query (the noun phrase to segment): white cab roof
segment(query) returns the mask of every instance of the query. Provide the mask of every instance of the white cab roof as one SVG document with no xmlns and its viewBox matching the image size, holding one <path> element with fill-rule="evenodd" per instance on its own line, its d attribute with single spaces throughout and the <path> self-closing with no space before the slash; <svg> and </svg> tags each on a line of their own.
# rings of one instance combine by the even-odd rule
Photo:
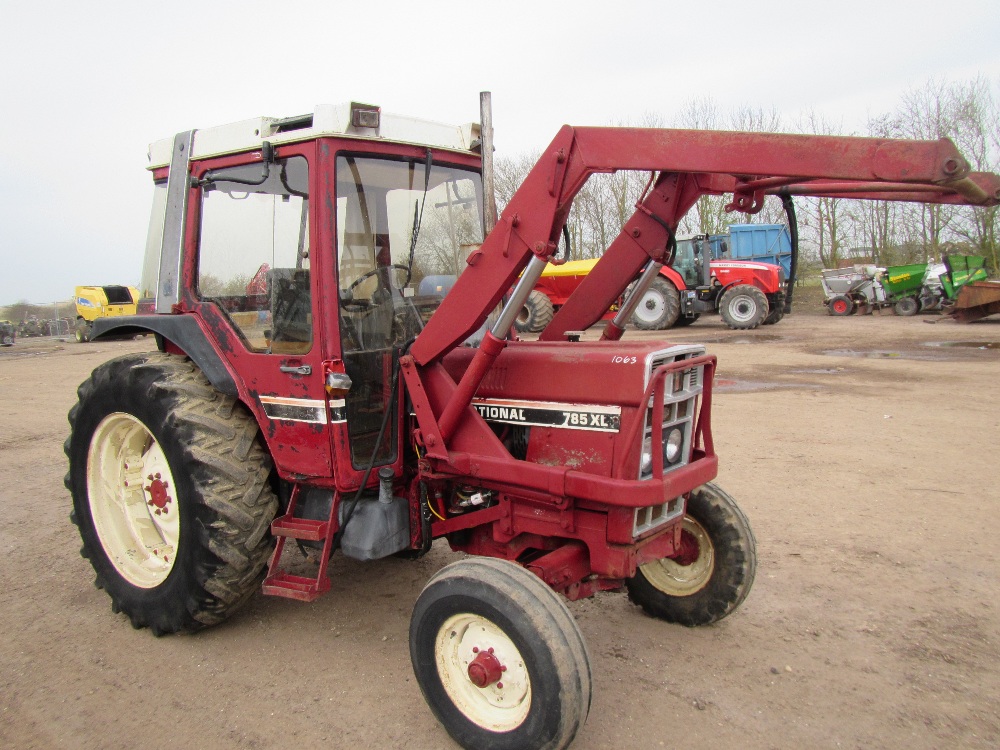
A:
<svg viewBox="0 0 1000 750">
<path fill-rule="evenodd" d="M 276 145 L 327 136 L 334 136 L 407 143 L 468 152 L 478 143 L 480 128 L 478 122 L 455 126 L 381 111 L 379 128 L 354 127 L 351 122 L 352 102 L 338 105 L 318 105 L 311 116 L 311 126 L 308 122 L 309 114 L 296 118 L 259 117 L 216 127 L 196 130 L 191 157 L 197 159 L 257 149 L 265 139 Z M 150 169 L 169 166 L 173 143 L 173 137 L 151 143 L 149 149 Z M 299 126 L 291 130 L 293 121 L 300 121 Z"/>
</svg>

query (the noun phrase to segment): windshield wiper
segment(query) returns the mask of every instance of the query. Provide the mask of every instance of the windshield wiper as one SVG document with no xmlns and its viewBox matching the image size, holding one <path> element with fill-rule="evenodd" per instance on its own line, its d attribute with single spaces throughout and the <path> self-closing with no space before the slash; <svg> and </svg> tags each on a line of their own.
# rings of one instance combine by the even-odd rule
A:
<svg viewBox="0 0 1000 750">
<path fill-rule="evenodd" d="M 429 186 L 430 174 L 433 163 L 431 149 L 426 149 L 424 189 L 419 208 L 419 213 L 416 202 L 414 206 L 414 220 L 411 232 L 411 238 L 407 268 L 407 275 L 406 280 L 402 286 L 405 287 L 409 285 L 412 275 L 412 269 L 414 261 L 415 250 L 420 229 L 424 207 Z"/>
</svg>

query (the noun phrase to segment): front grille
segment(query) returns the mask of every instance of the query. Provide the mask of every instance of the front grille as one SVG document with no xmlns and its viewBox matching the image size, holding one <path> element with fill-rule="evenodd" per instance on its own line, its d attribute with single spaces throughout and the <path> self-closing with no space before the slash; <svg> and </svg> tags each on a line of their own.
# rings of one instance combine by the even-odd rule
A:
<svg viewBox="0 0 1000 750">
<path fill-rule="evenodd" d="M 704 365 L 666 375 L 664 392 L 663 422 L 654 426 L 655 412 L 652 402 L 647 406 L 643 432 L 643 444 L 638 479 L 652 479 L 652 450 L 662 451 L 664 474 L 678 469 L 690 462 L 698 400 L 704 388 Z M 683 498 L 677 497 L 660 505 L 636 509 L 633 534 L 637 536 L 674 520 L 684 512 Z M 704 354 L 704 348 L 699 346 L 678 346 L 652 354 L 647 360 L 645 383 L 646 387 L 657 368 L 670 363 L 696 358 Z"/>
</svg>

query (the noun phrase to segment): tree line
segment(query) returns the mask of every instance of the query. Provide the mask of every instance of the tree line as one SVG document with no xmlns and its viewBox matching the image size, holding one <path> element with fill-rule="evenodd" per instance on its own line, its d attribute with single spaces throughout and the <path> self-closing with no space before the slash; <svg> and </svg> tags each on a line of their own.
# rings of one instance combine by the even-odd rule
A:
<svg viewBox="0 0 1000 750">
<path fill-rule="evenodd" d="M 804 264 L 832 268 L 851 263 L 872 263 L 882 266 L 937 260 L 948 253 L 985 255 L 992 276 L 1000 272 L 1000 250 L 997 243 L 998 207 L 991 208 L 829 198 L 797 197 L 795 203 L 800 239 L 800 251 Z M 909 90 L 893 110 L 869 117 L 863 132 L 844 132 L 836 123 L 812 111 L 790 123 L 775 110 L 745 106 L 726 112 L 710 97 L 689 101 L 670 124 L 657 115 L 648 115 L 639 123 L 613 123 L 641 127 L 657 127 L 925 139 L 950 138 L 969 161 L 973 170 L 1000 172 L 1000 83 L 978 78 L 957 83 L 933 79 L 921 87 Z M 570 239 L 569 259 L 598 258 L 634 211 L 635 204 L 648 180 L 648 173 L 626 172 L 593 176 L 577 196 L 567 226 Z M 723 233 L 731 223 L 785 223 L 785 215 L 779 199 L 769 196 L 761 213 L 752 216 L 724 211 L 728 197 L 702 196 L 681 223 L 678 236 Z M 505 205 L 539 157 L 539 152 L 496 159 L 497 203 Z"/>
</svg>

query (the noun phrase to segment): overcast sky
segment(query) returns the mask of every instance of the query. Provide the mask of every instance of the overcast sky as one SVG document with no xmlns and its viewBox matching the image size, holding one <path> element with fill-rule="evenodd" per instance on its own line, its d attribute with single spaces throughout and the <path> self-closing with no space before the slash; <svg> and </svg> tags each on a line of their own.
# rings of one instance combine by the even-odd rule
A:
<svg viewBox="0 0 1000 750">
<path fill-rule="evenodd" d="M 671 124 L 688 101 L 709 94 L 724 113 L 743 105 L 777 109 L 790 124 L 810 109 L 849 132 L 863 130 L 867 117 L 894 110 L 902 94 L 931 80 L 966 81 L 980 75 L 1000 82 L 1000 10 L 996 1 L 799 2 L 619 1 L 447 3 L 432 0 L 343 2 L 223 2 L 178 0 L 80 3 L 0 0 L 0 111 L 4 128 L 0 150 L 0 306 L 24 299 L 37 303 L 68 299 L 77 284 L 135 284 L 139 277 L 152 186 L 146 167 L 148 143 L 180 131 L 264 115 L 282 117 L 311 112 L 316 104 L 357 100 L 381 105 L 384 110 L 457 124 L 478 119 L 478 92 L 492 90 L 497 156 L 513 156 L 545 147 L 562 124 L 595 125 L 638 121 L 651 114 Z"/>
</svg>

